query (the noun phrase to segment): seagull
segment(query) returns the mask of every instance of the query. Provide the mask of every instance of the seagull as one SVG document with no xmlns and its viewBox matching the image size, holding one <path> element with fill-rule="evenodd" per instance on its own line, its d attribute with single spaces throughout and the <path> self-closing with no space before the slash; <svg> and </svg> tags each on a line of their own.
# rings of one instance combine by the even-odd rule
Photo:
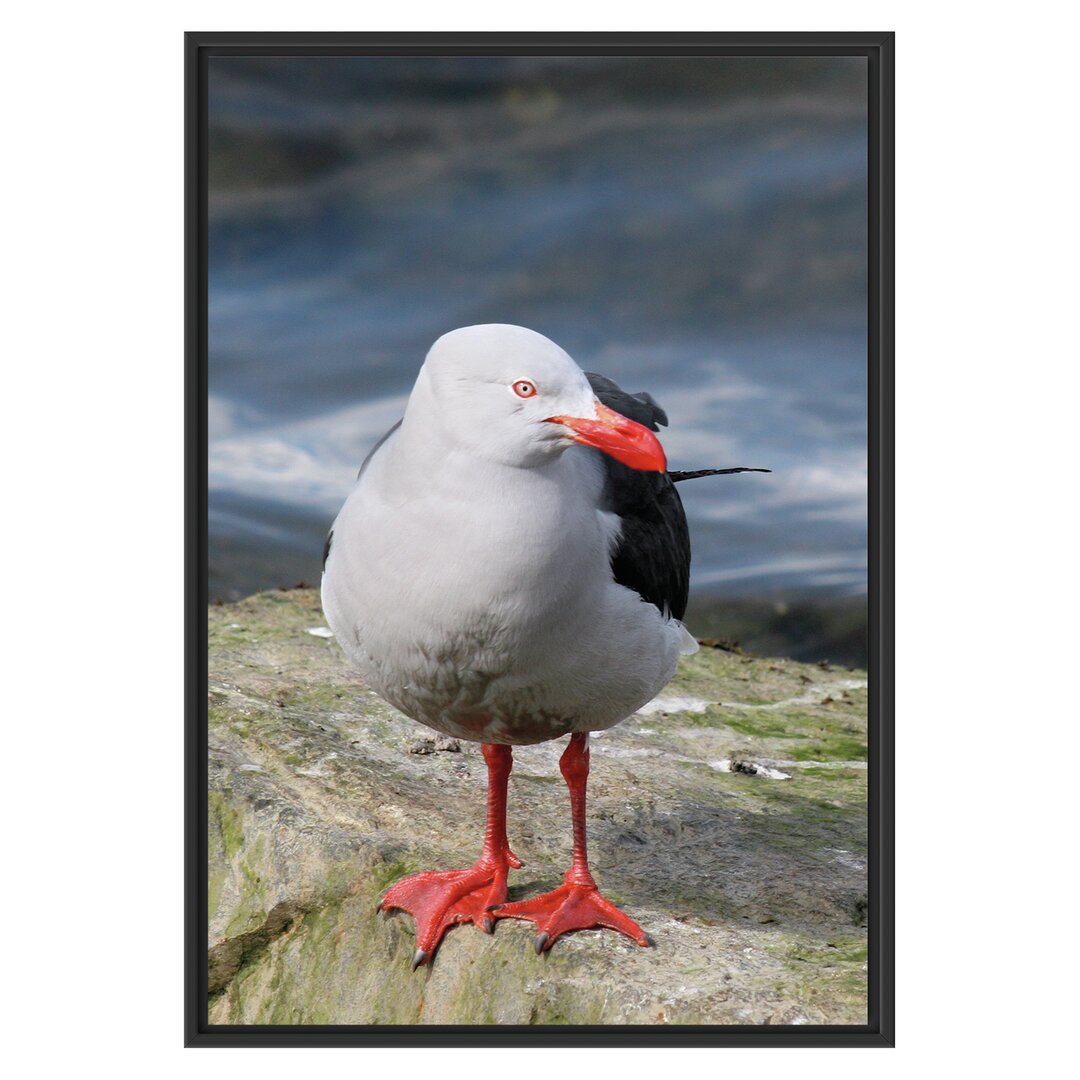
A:
<svg viewBox="0 0 1080 1080">
<path fill-rule="evenodd" d="M 321 598 L 329 626 L 349 660 L 369 686 L 404 714 L 446 735 L 480 743 L 488 772 L 487 821 L 481 854 L 472 868 L 414 874 L 394 883 L 378 906 L 412 914 L 418 928 L 413 970 L 430 960 L 448 928 L 468 921 L 490 934 L 500 918 L 528 920 L 537 926 L 536 952 L 545 952 L 564 933 L 594 927 L 613 928 L 644 947 L 654 943 L 635 921 L 603 896 L 590 872 L 586 841 L 586 788 L 589 771 L 589 733 L 609 729 L 652 700 L 674 674 L 680 655 L 696 651 L 697 643 L 680 621 L 687 605 L 690 557 L 688 527 L 675 482 L 695 476 L 758 470 L 744 468 L 670 472 L 656 432 L 668 417 L 648 393 L 628 394 L 602 375 L 586 374 L 564 350 L 539 333 L 519 326 L 492 324 L 459 328 L 440 337 L 426 355 L 402 418 L 372 449 L 326 540 Z M 505 824 L 512 746 L 534 744 L 570 735 L 559 765 L 569 789 L 573 834 L 573 858 L 560 887 L 534 898 L 507 903 L 508 870 L 524 865 L 510 848 Z"/>
</svg>

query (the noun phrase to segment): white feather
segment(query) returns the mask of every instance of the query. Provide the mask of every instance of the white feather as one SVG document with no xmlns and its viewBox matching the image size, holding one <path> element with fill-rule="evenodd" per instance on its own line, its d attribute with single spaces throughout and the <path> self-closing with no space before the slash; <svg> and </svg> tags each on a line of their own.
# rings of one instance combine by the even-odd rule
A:
<svg viewBox="0 0 1080 1080">
<path fill-rule="evenodd" d="M 599 458 L 559 436 L 559 426 L 536 421 L 551 415 L 580 415 L 594 400 L 581 371 L 556 345 L 521 328 L 479 328 L 448 352 L 437 343 L 424 364 L 401 427 L 375 454 L 333 525 L 333 540 L 323 579 L 323 605 L 328 623 L 348 656 L 371 686 L 404 713 L 446 734 L 482 742 L 535 743 L 572 731 L 605 730 L 653 699 L 674 674 L 679 654 L 697 644 L 679 623 L 612 579 L 610 549 L 618 537 L 618 517 L 599 509 L 603 478 Z M 526 410 L 501 390 L 520 377 L 533 379 L 541 391 Z M 482 378 L 490 366 L 495 379 Z"/>
</svg>

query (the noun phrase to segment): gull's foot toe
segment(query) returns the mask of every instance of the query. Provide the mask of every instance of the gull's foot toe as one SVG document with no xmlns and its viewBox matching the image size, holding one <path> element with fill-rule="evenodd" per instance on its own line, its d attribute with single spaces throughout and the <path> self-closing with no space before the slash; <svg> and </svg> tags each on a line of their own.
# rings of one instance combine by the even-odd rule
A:
<svg viewBox="0 0 1080 1080">
<path fill-rule="evenodd" d="M 472 922 L 485 933 L 492 933 L 495 925 L 488 909 L 497 907 L 506 897 L 507 866 L 480 862 L 473 869 L 421 873 L 404 878 L 393 885 L 378 904 L 377 911 L 401 910 L 413 916 L 416 923 L 417 947 L 412 963 L 413 970 L 429 961 L 447 929 L 461 923 Z"/>
<path fill-rule="evenodd" d="M 499 906 L 493 913 L 496 918 L 509 918 L 533 921 L 540 932 L 535 941 L 535 948 L 538 954 L 549 950 L 558 937 L 575 930 L 601 927 L 615 930 L 627 936 L 643 947 L 655 944 L 637 923 L 604 897 L 595 886 L 576 884 L 564 884 L 558 888 L 538 897 Z"/>
</svg>

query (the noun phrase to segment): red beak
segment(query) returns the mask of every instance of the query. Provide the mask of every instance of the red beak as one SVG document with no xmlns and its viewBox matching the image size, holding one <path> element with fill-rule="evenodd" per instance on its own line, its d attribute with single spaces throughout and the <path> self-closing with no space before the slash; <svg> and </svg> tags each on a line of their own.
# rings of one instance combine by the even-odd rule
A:
<svg viewBox="0 0 1080 1080">
<path fill-rule="evenodd" d="M 547 422 L 558 423 L 569 429 L 573 440 L 602 451 L 628 467 L 644 471 L 666 471 L 666 458 L 660 442 L 648 428 L 625 417 L 597 401 L 595 419 L 558 416 L 547 418 Z"/>
</svg>

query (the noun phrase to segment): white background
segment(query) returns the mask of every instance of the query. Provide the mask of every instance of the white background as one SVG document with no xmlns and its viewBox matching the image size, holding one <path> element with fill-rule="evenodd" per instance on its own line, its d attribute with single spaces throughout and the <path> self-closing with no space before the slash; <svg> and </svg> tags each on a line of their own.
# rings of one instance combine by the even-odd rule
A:
<svg viewBox="0 0 1080 1080">
<path fill-rule="evenodd" d="M 890 1051 L 792 1050 L 578 1052 L 576 1067 L 635 1077 L 673 1068 L 838 1077 L 1057 1074 L 1075 1015 L 1075 813 L 1075 555 L 1076 304 L 1075 23 L 1064 4 L 785 3 L 722 7 L 666 2 L 662 18 L 618 4 L 415 4 L 386 11 L 348 3 L 61 4 L 17 9 L 5 24 L 3 213 L 4 269 L 5 687 L 5 1052 L 22 1076 L 97 1070 L 112 1076 L 285 1076 L 334 1068 L 348 1075 L 436 1069 L 453 1077 L 568 1067 L 567 1052 L 181 1049 L 182 459 L 182 30 L 898 30 L 898 374 L 898 1048 Z"/>
</svg>

